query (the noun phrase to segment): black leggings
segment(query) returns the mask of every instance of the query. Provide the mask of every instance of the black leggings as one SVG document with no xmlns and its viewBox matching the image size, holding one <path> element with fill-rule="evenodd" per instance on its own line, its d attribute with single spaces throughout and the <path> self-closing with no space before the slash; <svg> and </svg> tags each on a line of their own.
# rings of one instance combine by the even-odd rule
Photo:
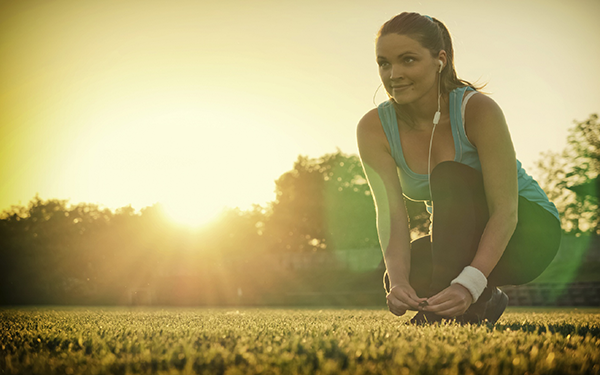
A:
<svg viewBox="0 0 600 375">
<path fill-rule="evenodd" d="M 411 246 L 411 268 L 409 281 L 419 297 L 429 297 L 448 287 L 451 281 L 459 275 L 463 268 L 471 263 L 476 253 L 484 229 L 489 218 L 488 208 L 484 191 L 482 174 L 476 170 L 463 164 L 449 161 L 441 163 L 433 170 L 431 177 L 432 196 L 434 204 L 432 234 L 412 241 Z M 546 269 L 557 253 L 561 236 L 561 226 L 555 216 L 542 207 L 520 196 L 518 204 L 518 223 L 516 229 L 501 258 L 488 278 L 488 287 L 525 284 L 535 279 Z M 389 291 L 389 283 L 386 272 L 385 287 Z M 486 295 L 491 293 L 490 288 L 486 288 Z"/>
</svg>

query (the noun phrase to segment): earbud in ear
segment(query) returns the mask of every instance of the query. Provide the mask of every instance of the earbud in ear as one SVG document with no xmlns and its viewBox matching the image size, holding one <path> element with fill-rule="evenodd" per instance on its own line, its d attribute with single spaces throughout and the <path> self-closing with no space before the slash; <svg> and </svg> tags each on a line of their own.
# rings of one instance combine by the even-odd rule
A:
<svg viewBox="0 0 600 375">
<path fill-rule="evenodd" d="M 444 67 L 443 63 L 440 59 L 439 61 L 440 65 L 439 73 L 441 73 Z"/>
</svg>

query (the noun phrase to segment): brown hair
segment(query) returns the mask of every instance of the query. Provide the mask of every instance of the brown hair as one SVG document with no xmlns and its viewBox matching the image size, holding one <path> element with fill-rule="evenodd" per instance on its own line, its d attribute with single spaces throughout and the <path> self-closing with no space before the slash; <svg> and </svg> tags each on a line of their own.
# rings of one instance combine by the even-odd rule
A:
<svg viewBox="0 0 600 375">
<path fill-rule="evenodd" d="M 392 33 L 409 36 L 419 42 L 424 48 L 428 49 L 433 57 L 437 57 L 440 51 L 443 50 L 447 53 L 447 63 L 441 73 L 441 89 L 442 93 L 448 93 L 457 88 L 468 86 L 478 91 L 486 85 L 477 87 L 467 81 L 458 78 L 454 64 L 454 54 L 451 37 L 445 25 L 440 21 L 436 19 L 416 13 L 403 12 L 386 22 L 380 29 L 377 35 L 377 40 L 381 37 Z"/>
</svg>

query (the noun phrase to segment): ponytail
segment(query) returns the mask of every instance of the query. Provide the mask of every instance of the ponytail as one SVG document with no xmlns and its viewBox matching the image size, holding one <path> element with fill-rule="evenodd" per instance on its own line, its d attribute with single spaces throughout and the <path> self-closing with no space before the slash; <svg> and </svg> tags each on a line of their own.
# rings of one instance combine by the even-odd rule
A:
<svg viewBox="0 0 600 375">
<path fill-rule="evenodd" d="M 471 83 L 465 80 L 458 78 L 454 63 L 454 53 L 452 41 L 449 31 L 443 23 L 436 18 L 432 18 L 432 20 L 437 26 L 439 30 L 443 46 L 443 50 L 446 52 L 447 58 L 447 63 L 441 73 L 442 92 L 448 93 L 454 90 L 454 89 L 467 86 L 477 91 L 485 87 L 485 85 L 476 87 Z M 439 52 L 433 53 L 433 50 L 431 55 L 437 56 Z"/>
</svg>

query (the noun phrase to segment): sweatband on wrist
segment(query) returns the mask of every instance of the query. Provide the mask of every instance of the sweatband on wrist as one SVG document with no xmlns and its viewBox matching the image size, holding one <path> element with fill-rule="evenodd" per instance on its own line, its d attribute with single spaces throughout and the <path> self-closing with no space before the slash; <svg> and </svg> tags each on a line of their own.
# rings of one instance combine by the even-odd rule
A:
<svg viewBox="0 0 600 375">
<path fill-rule="evenodd" d="M 476 268 L 471 266 L 466 266 L 463 270 L 458 277 L 451 281 L 451 285 L 458 283 L 467 289 L 471 294 L 473 298 L 472 303 L 475 303 L 487 285 L 487 279 L 483 273 Z"/>
</svg>

